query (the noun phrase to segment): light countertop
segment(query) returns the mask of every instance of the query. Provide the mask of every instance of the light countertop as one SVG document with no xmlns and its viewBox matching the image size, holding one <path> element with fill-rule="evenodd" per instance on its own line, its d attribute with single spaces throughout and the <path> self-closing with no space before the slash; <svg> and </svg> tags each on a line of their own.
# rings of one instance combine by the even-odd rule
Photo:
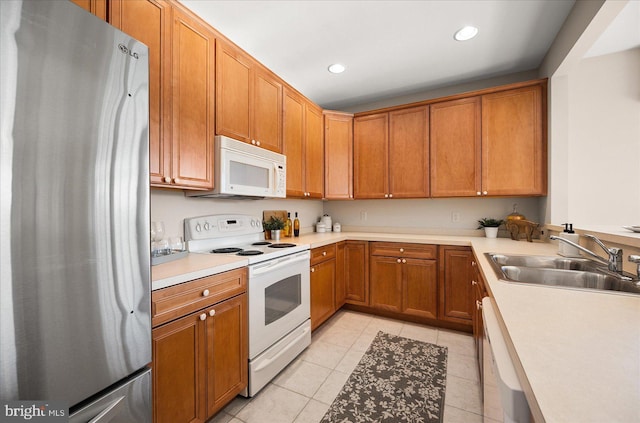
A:
<svg viewBox="0 0 640 423">
<path fill-rule="evenodd" d="M 505 282 L 498 279 L 484 253 L 490 252 L 541 255 L 556 255 L 557 246 L 551 243 L 516 241 L 504 238 L 494 239 L 464 236 L 400 234 L 364 232 L 343 232 L 339 233 L 314 233 L 291 239 L 296 243 L 308 244 L 313 248 L 344 240 L 387 241 L 469 246 L 473 249 L 489 290 L 497 305 L 498 317 L 506 331 L 505 338 L 516 369 L 537 423 L 550 422 L 616 422 L 625 423 L 640 422 L 640 296 L 604 292 L 576 290 Z M 247 265 L 246 260 L 236 256 L 221 256 L 190 254 L 188 258 L 152 267 L 154 289 Z"/>
</svg>

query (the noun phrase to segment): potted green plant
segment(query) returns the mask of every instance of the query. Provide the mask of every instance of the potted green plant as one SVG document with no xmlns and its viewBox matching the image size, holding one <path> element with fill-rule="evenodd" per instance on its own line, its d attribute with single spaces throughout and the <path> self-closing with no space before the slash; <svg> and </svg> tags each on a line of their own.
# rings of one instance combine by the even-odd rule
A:
<svg viewBox="0 0 640 423">
<path fill-rule="evenodd" d="M 503 220 L 499 219 L 487 218 L 483 218 L 477 221 L 479 224 L 478 229 L 484 228 L 485 232 L 485 236 L 488 238 L 497 238 L 498 227 L 503 223 Z"/>
<path fill-rule="evenodd" d="M 273 239 L 275 241 L 279 241 L 280 237 L 280 231 L 284 228 L 285 224 L 284 220 L 278 217 L 273 216 L 268 220 L 263 222 L 263 226 L 265 230 L 265 234 L 270 234 L 270 239 Z"/>
</svg>

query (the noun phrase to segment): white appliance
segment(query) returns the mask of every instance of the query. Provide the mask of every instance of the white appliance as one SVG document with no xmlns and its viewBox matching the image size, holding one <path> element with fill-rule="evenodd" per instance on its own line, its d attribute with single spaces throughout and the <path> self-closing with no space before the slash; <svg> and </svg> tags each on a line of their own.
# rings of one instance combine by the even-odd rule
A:
<svg viewBox="0 0 640 423">
<path fill-rule="evenodd" d="M 187 191 L 186 196 L 203 197 L 229 197 L 286 198 L 286 156 L 224 136 L 215 136 L 214 169 L 214 189 L 210 191 Z"/>
<path fill-rule="evenodd" d="M 292 242 L 287 238 L 271 242 L 264 240 L 261 219 L 247 215 L 212 215 L 185 219 L 185 234 L 190 252 L 212 254 L 234 254 L 245 256 L 249 262 L 248 296 L 249 330 L 249 386 L 243 395 L 252 397 L 259 391 L 311 343 L 310 306 L 310 258 L 309 245 Z"/>
<path fill-rule="evenodd" d="M 483 413 L 486 422 L 525 423 L 530 422 L 530 410 L 522 388 L 512 362 L 494 310 L 494 306 L 490 297 L 485 297 L 482 302 L 484 328 L 483 347 Z"/>
</svg>

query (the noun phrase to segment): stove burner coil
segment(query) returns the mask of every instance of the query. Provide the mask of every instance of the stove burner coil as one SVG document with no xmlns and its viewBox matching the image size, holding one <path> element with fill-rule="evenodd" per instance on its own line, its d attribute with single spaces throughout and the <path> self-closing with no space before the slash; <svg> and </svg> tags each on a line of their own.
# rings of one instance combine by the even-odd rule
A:
<svg viewBox="0 0 640 423">
<path fill-rule="evenodd" d="M 246 251 L 242 251 L 237 254 L 239 256 L 250 256 L 259 255 L 263 254 L 263 252 L 258 250 L 244 250 Z"/>
<path fill-rule="evenodd" d="M 250 245 L 255 246 L 260 246 L 273 244 L 271 242 L 267 241 L 259 241 L 261 242 L 256 242 Z"/>
<path fill-rule="evenodd" d="M 211 253 L 217 253 L 215 254 L 224 253 L 235 253 L 244 251 L 242 249 L 242 248 L 233 247 L 229 247 L 227 248 L 220 248 L 212 250 L 211 249 Z"/>
<path fill-rule="evenodd" d="M 280 243 L 276 244 L 272 244 L 267 248 L 289 248 L 297 246 L 295 245 L 297 244 L 287 243 Z"/>
</svg>

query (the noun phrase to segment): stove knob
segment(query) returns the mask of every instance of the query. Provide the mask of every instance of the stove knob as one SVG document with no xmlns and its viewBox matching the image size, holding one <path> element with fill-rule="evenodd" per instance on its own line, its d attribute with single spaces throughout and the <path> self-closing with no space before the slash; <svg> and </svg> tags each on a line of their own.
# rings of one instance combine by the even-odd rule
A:
<svg viewBox="0 0 640 423">
<path fill-rule="evenodd" d="M 205 222 L 204 227 L 205 231 L 209 231 L 210 227 L 210 226 L 208 222 Z"/>
<path fill-rule="evenodd" d="M 196 224 L 195 228 L 196 232 L 201 232 L 201 226 L 198 222 L 198 224 Z"/>
</svg>

